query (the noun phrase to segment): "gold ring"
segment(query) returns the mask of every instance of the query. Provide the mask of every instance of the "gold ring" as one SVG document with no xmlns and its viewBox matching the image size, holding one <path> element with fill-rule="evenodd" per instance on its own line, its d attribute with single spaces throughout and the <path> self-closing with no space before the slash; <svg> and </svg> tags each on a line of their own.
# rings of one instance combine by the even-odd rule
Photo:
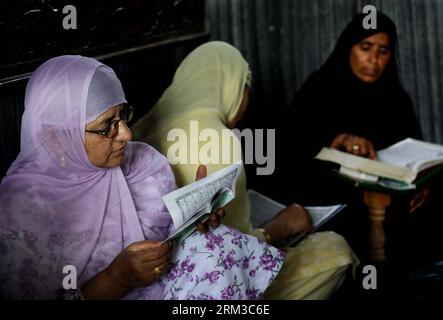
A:
<svg viewBox="0 0 443 320">
<path fill-rule="evenodd" d="M 157 266 L 158 267 L 156 267 L 153 269 L 154 271 L 157 275 L 161 275 L 162 273 L 161 269 Z"/>
<path fill-rule="evenodd" d="M 360 149 L 360 146 L 355 144 L 352 145 L 352 150 L 357 151 Z"/>
</svg>

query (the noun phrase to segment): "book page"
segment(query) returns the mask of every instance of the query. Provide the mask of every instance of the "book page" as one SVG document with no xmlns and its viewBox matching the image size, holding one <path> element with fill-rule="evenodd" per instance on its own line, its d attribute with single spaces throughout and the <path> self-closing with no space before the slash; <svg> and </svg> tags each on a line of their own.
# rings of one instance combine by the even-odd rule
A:
<svg viewBox="0 0 443 320">
<path fill-rule="evenodd" d="M 265 196 L 254 190 L 250 189 L 247 191 L 251 204 L 251 220 L 253 227 L 257 228 L 273 218 L 278 213 L 285 208 L 285 206 Z M 338 205 L 326 206 L 310 206 L 305 208 L 310 215 L 313 227 L 313 231 L 315 231 L 344 208 L 347 205 L 339 204 Z M 302 239 L 306 235 L 297 235 L 283 241 L 281 245 L 291 246 L 294 245 Z"/>
<path fill-rule="evenodd" d="M 311 217 L 312 223 L 315 228 L 314 230 L 316 230 L 325 223 L 333 216 L 338 212 L 345 207 L 345 205 L 339 204 L 338 205 L 326 206 L 308 206 L 304 208 L 309 212 L 309 213 Z"/>
<path fill-rule="evenodd" d="M 341 165 L 347 168 L 378 176 L 389 178 L 410 183 L 415 179 L 416 175 L 412 170 L 406 167 L 402 167 L 397 165 L 389 164 L 354 155 L 334 149 L 324 147 L 315 158 L 320 160 L 333 162 Z"/>
<path fill-rule="evenodd" d="M 398 181 L 386 178 L 379 178 L 381 179 L 376 183 L 382 187 L 387 188 L 393 190 L 401 191 L 412 190 L 416 188 L 416 185 L 413 183 L 408 183 L 400 181 Z"/>
<path fill-rule="evenodd" d="M 196 224 L 201 222 L 202 223 L 208 218 L 210 210 L 205 208 L 196 214 L 189 220 L 182 225 L 173 232 L 165 241 L 174 240 L 178 242 L 179 242 L 185 239 L 190 235 L 196 230 Z"/>
<path fill-rule="evenodd" d="M 270 220 L 279 212 L 286 207 L 282 204 L 277 202 L 265 196 L 254 190 L 250 189 L 247 192 L 250 201 L 251 209 L 251 222 L 254 228 L 257 228 L 261 226 L 266 222 Z"/>
<path fill-rule="evenodd" d="M 360 181 L 375 183 L 379 180 L 379 176 L 373 175 L 359 171 L 360 170 L 351 169 L 344 166 L 340 166 L 339 173 L 343 175 L 347 176 L 355 180 Z"/>
<path fill-rule="evenodd" d="M 226 205 L 226 198 L 230 198 L 228 202 L 235 197 L 235 188 L 237 179 L 240 173 L 242 163 L 238 162 L 214 173 L 209 176 L 174 191 L 162 197 L 165 204 L 171 215 L 174 225 L 175 230 L 180 231 L 182 226 L 192 218 L 193 222 L 205 214 L 211 212 L 214 201 L 214 197 L 218 195 L 221 190 L 229 189 L 231 193 L 229 195 L 223 194 L 224 198 L 220 200 Z M 191 223 L 188 223 L 184 228 Z"/>
<path fill-rule="evenodd" d="M 440 162 L 443 162 L 443 146 L 439 145 L 416 140 L 414 139 L 408 138 L 397 143 L 385 149 L 378 151 L 377 155 L 380 162 L 407 167 L 416 172 L 418 172 Z"/>
<path fill-rule="evenodd" d="M 203 223 L 208 217 L 210 213 L 219 208 L 222 208 L 235 198 L 235 194 L 231 189 L 224 187 L 216 194 L 210 204 L 200 211 L 195 214 L 186 222 L 178 228 L 165 241 L 171 240 L 175 240 L 179 242 L 186 238 L 196 230 L 196 223 Z"/>
</svg>

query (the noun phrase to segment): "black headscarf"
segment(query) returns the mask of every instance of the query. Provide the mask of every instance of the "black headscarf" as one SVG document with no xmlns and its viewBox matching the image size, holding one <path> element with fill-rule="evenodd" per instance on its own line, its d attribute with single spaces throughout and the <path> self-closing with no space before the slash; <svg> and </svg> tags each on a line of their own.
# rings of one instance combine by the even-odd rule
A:
<svg viewBox="0 0 443 320">
<path fill-rule="evenodd" d="M 411 100 L 399 81 L 395 53 L 397 38 L 396 28 L 393 22 L 385 15 L 377 12 L 377 29 L 366 30 L 362 25 L 365 14 L 357 14 L 342 33 L 333 52 L 324 65 L 310 76 L 303 86 L 296 94 L 290 110 L 290 117 L 284 117 L 290 120 L 292 129 L 297 126 L 295 141 L 301 142 L 299 146 L 301 152 L 309 151 L 305 156 L 312 157 L 324 146 L 329 146 L 334 138 L 341 133 L 349 133 L 364 137 L 372 142 L 377 151 L 407 137 L 411 137 L 421 139 L 421 132 L 414 113 Z M 350 66 L 350 54 L 352 46 L 370 36 L 382 32 L 389 36 L 391 57 L 381 77 L 373 83 L 366 83 L 355 76 Z"/>
<path fill-rule="evenodd" d="M 377 29 L 365 29 L 362 24 L 365 14 L 357 14 L 344 30 L 340 36 L 333 52 L 324 65 L 320 68 L 319 72 L 334 78 L 341 77 L 345 77 L 347 81 L 352 81 L 356 80 L 350 66 L 349 59 L 351 48 L 364 39 L 378 33 L 385 32 L 389 37 L 390 49 L 392 53 L 391 58 L 382 76 L 375 83 L 376 86 L 391 86 L 398 85 L 398 75 L 395 51 L 397 40 L 397 36 L 396 27 L 392 20 L 382 13 L 377 13 Z"/>
</svg>

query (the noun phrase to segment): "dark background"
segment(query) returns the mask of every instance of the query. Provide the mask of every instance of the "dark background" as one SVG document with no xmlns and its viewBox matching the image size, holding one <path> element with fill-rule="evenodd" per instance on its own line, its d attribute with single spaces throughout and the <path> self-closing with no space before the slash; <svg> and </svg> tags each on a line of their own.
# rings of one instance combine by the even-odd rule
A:
<svg viewBox="0 0 443 320">
<path fill-rule="evenodd" d="M 172 79 L 173 72 L 185 55 L 202 42 L 209 40 L 224 40 L 239 48 L 249 62 L 253 73 L 252 101 L 243 125 L 259 128 L 274 127 L 274 120 L 291 102 L 293 95 L 310 73 L 320 66 L 331 52 L 340 33 L 355 13 L 360 12 L 365 4 L 373 4 L 392 18 L 397 25 L 399 36 L 398 60 L 402 82 L 410 94 L 426 140 L 443 143 L 443 115 L 441 109 L 443 98 L 443 64 L 442 60 L 443 20 L 443 0 L 394 0 L 372 1 L 344 0 L 167 0 L 56 1 L 29 0 L 0 2 L 0 149 L 0 178 L 18 153 L 21 116 L 23 109 L 24 92 L 29 73 L 47 58 L 62 54 L 79 54 L 96 57 L 114 68 L 122 82 L 128 99 L 137 109 L 137 118 L 152 106 Z M 64 30 L 62 9 L 67 3 L 77 7 L 78 30 Z"/>
<path fill-rule="evenodd" d="M 361 12 L 365 4 L 373 4 L 379 10 L 387 14 L 396 24 L 399 37 L 399 44 L 397 52 L 401 80 L 411 97 L 426 140 L 443 143 L 443 116 L 442 112 L 443 92 L 443 0 L 389 0 L 377 1 L 341 0 L 208 0 L 208 14 L 212 39 L 221 39 L 229 42 L 240 49 L 251 65 L 254 77 L 253 88 L 254 103 L 250 106 L 263 108 L 269 115 L 279 112 L 290 104 L 295 90 L 299 88 L 309 74 L 323 64 L 332 51 L 340 33 L 356 13 Z"/>
<path fill-rule="evenodd" d="M 348 0 L 116 0 L 101 1 L 61 0 L 7 0 L 0 3 L 0 178 L 4 176 L 8 167 L 18 154 L 20 146 L 20 128 L 26 84 L 32 71 L 47 58 L 64 54 L 79 54 L 97 58 L 114 69 L 121 80 L 128 100 L 136 109 L 136 120 L 149 110 L 169 84 L 176 68 L 188 53 L 200 44 L 209 40 L 224 40 L 236 46 L 249 62 L 253 73 L 252 92 L 250 107 L 241 126 L 255 128 L 273 128 L 277 117 L 290 105 L 293 95 L 311 73 L 323 63 L 332 51 L 339 34 L 355 14 L 362 11 L 363 5 L 372 4 L 392 18 L 398 27 L 399 43 L 397 51 L 401 81 L 413 100 L 415 111 L 422 128 L 425 140 L 443 143 L 443 0 L 394 0 L 372 1 Z M 78 30 L 64 30 L 62 9 L 67 3 L 77 7 Z M 424 215 L 424 225 L 419 225 L 413 221 L 407 228 L 400 224 L 399 230 L 420 230 L 425 233 L 429 228 L 429 220 Z M 249 186 L 253 188 L 260 182 L 251 165 L 247 169 Z M 402 264 L 391 273 L 386 273 L 388 279 L 406 267 Z M 409 258 L 411 248 L 400 243 Z M 354 293 L 345 290 L 345 297 L 353 297 Z M 412 237 L 420 238 L 424 236 L 412 231 Z M 417 244 L 417 251 L 428 251 L 422 247 Z M 292 181 L 286 181 L 281 187 L 288 186 Z M 294 119 L 294 125 L 303 119 Z"/>
<path fill-rule="evenodd" d="M 0 2 L 0 35 L 1 39 L 0 54 L 0 177 L 3 177 L 7 169 L 19 152 L 21 116 L 24 109 L 24 97 L 26 85 L 32 71 L 44 61 L 51 57 L 64 54 L 78 54 L 94 57 L 113 68 L 121 81 L 128 101 L 136 108 L 135 119 L 148 111 L 171 81 L 175 69 L 187 54 L 198 45 L 208 40 L 209 35 L 205 23 L 205 0 L 199 0 L 112 0 L 108 1 L 23 0 Z M 61 12 L 66 4 L 74 5 L 77 9 L 77 30 L 65 30 L 62 23 L 65 16 Z"/>
</svg>

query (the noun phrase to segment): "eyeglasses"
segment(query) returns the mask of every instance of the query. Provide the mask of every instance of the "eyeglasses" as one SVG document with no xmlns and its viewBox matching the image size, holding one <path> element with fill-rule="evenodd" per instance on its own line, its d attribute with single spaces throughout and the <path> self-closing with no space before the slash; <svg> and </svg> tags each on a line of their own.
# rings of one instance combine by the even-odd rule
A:
<svg viewBox="0 0 443 320">
<path fill-rule="evenodd" d="M 112 138 L 116 136 L 118 132 L 119 128 L 119 124 L 121 120 L 122 121 L 126 124 L 127 123 L 132 119 L 134 111 L 135 108 L 131 106 L 127 105 L 125 105 L 120 112 L 120 119 L 116 119 L 111 122 L 105 129 L 99 130 L 86 130 L 86 132 L 102 135 L 108 138 Z"/>
</svg>

